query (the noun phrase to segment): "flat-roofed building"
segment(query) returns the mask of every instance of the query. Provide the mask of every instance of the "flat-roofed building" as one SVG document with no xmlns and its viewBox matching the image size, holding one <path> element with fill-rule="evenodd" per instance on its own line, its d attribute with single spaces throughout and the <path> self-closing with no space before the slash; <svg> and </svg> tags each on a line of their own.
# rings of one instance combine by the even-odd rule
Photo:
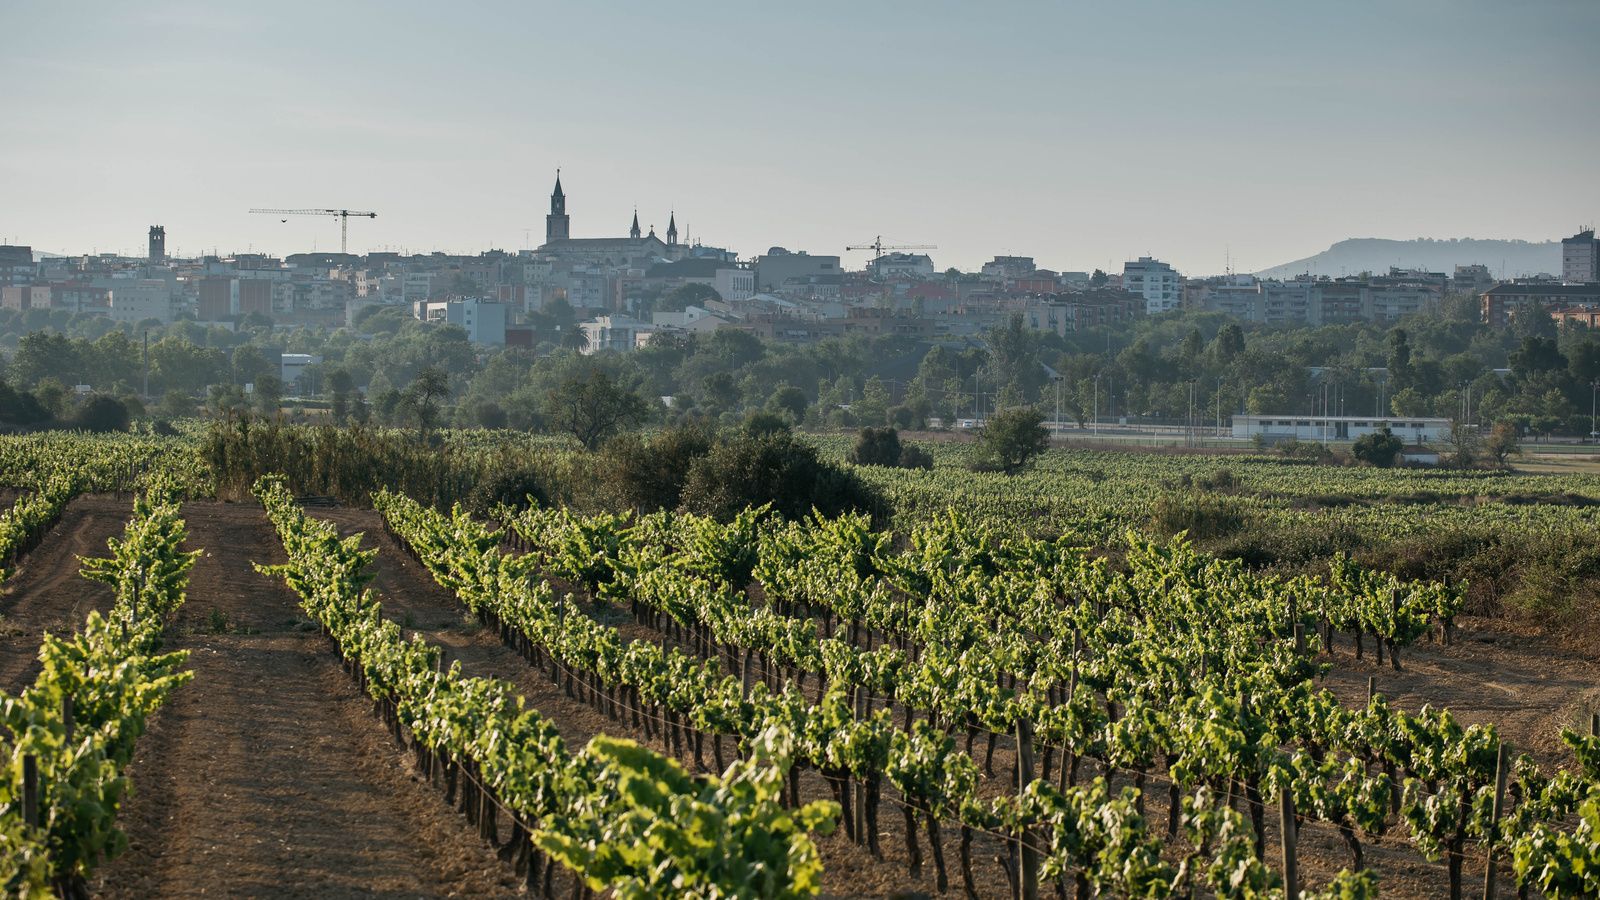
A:
<svg viewBox="0 0 1600 900">
<path fill-rule="evenodd" d="M 1385 426 L 1394 435 L 1409 444 L 1427 443 L 1447 439 L 1451 430 L 1451 421 L 1445 418 L 1429 417 L 1411 417 L 1327 416 L 1284 414 L 1236 415 L 1232 417 L 1232 436 L 1237 439 L 1260 439 L 1271 444 L 1293 440 L 1321 442 L 1354 440 L 1366 435 L 1380 432 Z"/>
</svg>

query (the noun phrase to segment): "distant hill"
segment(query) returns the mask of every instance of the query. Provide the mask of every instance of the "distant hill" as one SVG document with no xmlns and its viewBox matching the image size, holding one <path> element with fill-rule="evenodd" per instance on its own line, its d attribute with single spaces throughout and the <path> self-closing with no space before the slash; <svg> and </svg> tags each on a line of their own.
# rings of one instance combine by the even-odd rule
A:
<svg viewBox="0 0 1600 900">
<path fill-rule="evenodd" d="M 1495 276 L 1505 278 L 1545 273 L 1559 275 L 1561 270 L 1561 245 L 1559 241 L 1531 242 L 1518 240 L 1432 239 L 1398 240 L 1371 238 L 1356 238 L 1339 241 L 1326 250 L 1309 257 L 1256 272 L 1262 278 L 1288 278 L 1305 274 L 1334 277 L 1365 272 L 1386 273 L 1391 266 L 1452 273 L 1455 265 L 1485 264 Z"/>
</svg>

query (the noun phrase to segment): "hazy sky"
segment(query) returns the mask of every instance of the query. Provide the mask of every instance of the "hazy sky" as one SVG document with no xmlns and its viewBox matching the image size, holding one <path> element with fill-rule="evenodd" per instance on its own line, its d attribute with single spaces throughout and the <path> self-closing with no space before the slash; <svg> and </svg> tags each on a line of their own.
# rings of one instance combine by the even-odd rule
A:
<svg viewBox="0 0 1600 900">
<path fill-rule="evenodd" d="M 1194 273 L 1257 269 L 1311 254 L 1346 236 L 1560 238 L 1600 218 L 1600 3 L 1594 0 L 1046 2 L 405 2 L 73 2 L 0 2 L 5 136 L 0 142 L 0 237 L 51 252 L 142 251 L 147 225 L 165 224 L 170 252 L 337 249 L 337 220 L 248 216 L 250 206 L 371 208 L 379 218 L 351 223 L 351 249 L 472 252 L 540 243 L 554 169 L 561 165 L 574 236 L 621 235 L 637 204 L 642 225 L 664 231 L 669 208 L 695 237 L 751 257 L 774 245 L 831 254 L 881 233 L 887 242 L 936 244 L 935 263 L 973 268 L 994 254 L 1034 255 L 1042 266 L 1080 271 L 1151 253 Z"/>
</svg>

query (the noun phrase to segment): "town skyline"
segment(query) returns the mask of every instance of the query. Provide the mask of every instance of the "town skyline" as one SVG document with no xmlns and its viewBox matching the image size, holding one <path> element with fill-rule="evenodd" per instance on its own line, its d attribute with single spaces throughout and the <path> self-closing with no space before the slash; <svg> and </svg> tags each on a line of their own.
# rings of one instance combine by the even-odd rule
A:
<svg viewBox="0 0 1600 900">
<path fill-rule="evenodd" d="M 0 236 L 49 252 L 134 251 L 147 224 L 166 224 L 176 253 L 295 252 L 338 247 L 337 222 L 249 216 L 250 207 L 343 207 L 379 213 L 351 227 L 351 248 L 469 253 L 537 247 L 548 184 L 559 166 L 574 198 L 574 236 L 621 235 L 636 207 L 647 230 L 674 212 L 685 235 L 753 257 L 774 246 L 832 254 L 871 240 L 934 245 L 937 263 L 970 271 L 994 254 L 1029 256 L 1060 267 L 1109 269 L 1148 254 L 1189 272 L 1258 271 L 1317 252 L 1346 237 L 1551 239 L 1594 223 L 1600 186 L 1588 173 L 1600 127 L 1581 111 L 1600 65 L 1585 44 L 1600 28 L 1595 4 L 1358 3 L 1322 14 L 1253 2 L 1092 7 L 1014 3 L 1001 14 L 963 8 L 809 6 L 805 11 L 702 6 L 699 15 L 648 7 L 483 6 L 481 17 L 421 5 L 255 8 L 169 3 L 63 9 L 23 1 L 0 12 L 16 51 L 0 61 L 0 75 L 18 88 L 12 114 L 33 124 L 37 138 L 0 147 L 0 177 L 8 186 Z"/>
</svg>

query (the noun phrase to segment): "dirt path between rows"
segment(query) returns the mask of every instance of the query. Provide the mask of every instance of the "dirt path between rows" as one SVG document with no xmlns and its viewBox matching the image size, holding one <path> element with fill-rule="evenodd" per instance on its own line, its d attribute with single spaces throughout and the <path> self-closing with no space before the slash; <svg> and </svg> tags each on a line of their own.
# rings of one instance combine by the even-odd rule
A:
<svg viewBox="0 0 1600 900">
<path fill-rule="evenodd" d="M 514 685 L 527 702 L 555 725 L 573 752 L 599 733 L 632 738 L 669 756 L 675 755 L 663 741 L 646 739 L 642 731 L 607 718 L 588 705 L 570 697 L 470 616 L 450 592 L 439 585 L 427 570 L 405 553 L 383 528 L 381 516 L 373 510 L 340 509 L 308 510 L 309 514 L 338 524 L 342 534 L 365 533 L 363 547 L 380 551 L 373 565 L 373 587 L 380 595 L 386 617 L 446 648 L 448 660 L 460 662 L 466 675 L 502 678 Z M 838 833 L 817 840 L 825 866 L 823 890 L 828 897 L 933 896 L 935 884 L 925 836 L 920 837 L 925 864 L 922 878 L 909 877 L 899 809 L 885 802 L 880 812 L 880 840 L 886 859 L 879 861 Z M 973 845 L 980 896 L 1005 896 L 1003 873 L 990 859 L 999 849 L 998 842 L 982 837 Z M 661 635 L 635 623 L 625 611 L 596 607 L 588 611 L 617 629 L 626 638 L 660 641 Z M 944 845 L 953 890 L 959 891 L 958 830 L 946 827 Z M 831 796 L 821 777 L 810 771 L 802 780 L 802 797 L 807 800 Z M 687 750 L 676 758 L 693 772 L 692 754 Z M 733 760 L 732 746 L 725 746 L 726 762 Z M 710 742 L 705 747 L 706 762 L 711 763 Z"/>
<path fill-rule="evenodd" d="M 1572 756 L 1558 736 L 1563 725 L 1586 731 L 1591 713 L 1600 711 L 1600 664 L 1564 648 L 1558 640 L 1541 635 L 1516 633 L 1506 622 L 1464 617 L 1452 645 L 1422 642 L 1401 651 L 1401 671 L 1395 671 L 1388 662 L 1378 666 L 1370 637 L 1362 659 L 1355 659 L 1353 638 L 1345 632 L 1336 636 L 1333 654 L 1320 657 L 1335 664 L 1326 684 L 1348 707 L 1365 704 L 1368 676 L 1376 677 L 1376 689 L 1393 704 L 1413 714 L 1425 704 L 1447 708 L 1463 724 L 1492 724 L 1517 752 L 1527 752 L 1548 770 L 1572 765 Z"/>
<path fill-rule="evenodd" d="M 45 632 L 61 634 L 77 632 L 92 609 L 105 613 L 115 599 L 111 587 L 79 576 L 80 556 L 106 556 L 108 538 L 120 534 L 132 512 L 132 499 L 103 495 L 83 495 L 70 500 L 59 521 L 36 547 L 24 556 L 0 599 L 0 689 L 15 694 L 34 680 L 39 672 L 38 651 Z"/>
<path fill-rule="evenodd" d="M 129 771 L 135 792 L 118 817 L 130 840 L 130 851 L 101 870 L 90 890 L 95 896 L 136 898 L 181 896 L 380 897 L 512 896 L 517 880 L 437 791 L 421 782 L 338 663 L 329 643 L 303 618 L 295 597 L 280 581 L 253 572 L 251 562 L 282 562 L 283 550 L 259 506 L 192 502 L 183 508 L 190 532 L 188 547 L 207 550 L 192 572 L 188 599 L 169 631 L 169 648 L 189 650 L 194 680 L 174 694 L 140 742 Z"/>
</svg>

